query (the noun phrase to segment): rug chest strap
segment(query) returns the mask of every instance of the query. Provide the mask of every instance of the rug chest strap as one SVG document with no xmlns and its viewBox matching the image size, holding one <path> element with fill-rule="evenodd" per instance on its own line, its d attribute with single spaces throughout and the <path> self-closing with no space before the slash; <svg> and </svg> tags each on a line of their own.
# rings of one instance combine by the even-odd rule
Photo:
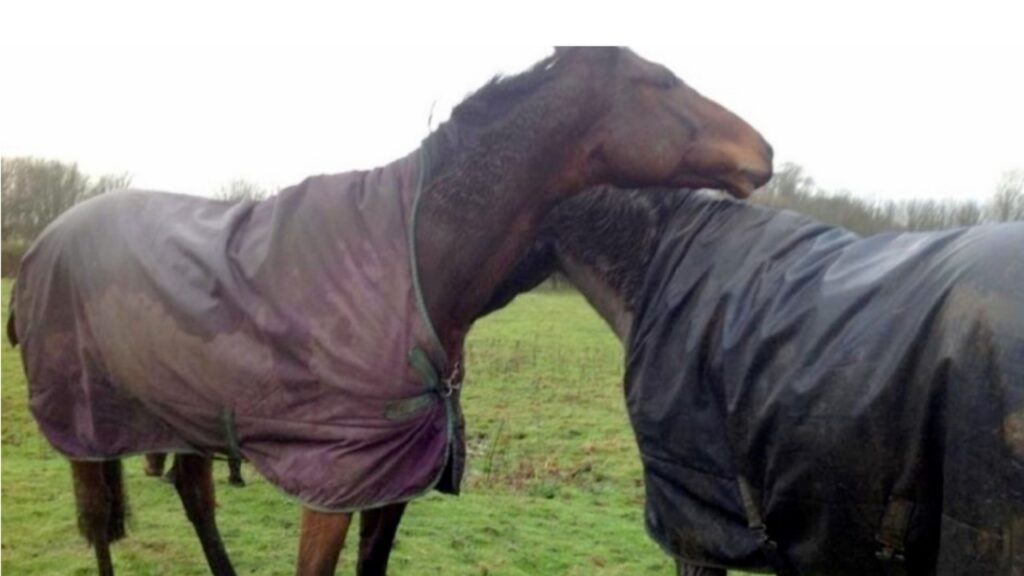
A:
<svg viewBox="0 0 1024 576">
<path fill-rule="evenodd" d="M 409 364 L 420 377 L 421 381 L 429 388 L 433 390 L 441 391 L 442 386 L 442 382 L 437 370 L 427 354 L 420 346 L 415 346 L 408 351 L 408 360 Z"/>
<path fill-rule="evenodd" d="M 228 447 L 228 453 L 229 457 L 240 460 L 242 459 L 235 424 L 234 413 L 233 409 L 226 407 L 222 407 L 220 411 L 220 417 Z"/>
<path fill-rule="evenodd" d="M 779 549 L 777 543 L 771 539 L 768 533 L 755 498 L 753 489 L 749 483 L 743 476 L 738 476 L 737 480 L 744 510 L 748 522 L 748 526 L 755 534 L 760 548 L 769 564 L 778 576 L 795 576 L 796 572 L 789 563 Z"/>
</svg>

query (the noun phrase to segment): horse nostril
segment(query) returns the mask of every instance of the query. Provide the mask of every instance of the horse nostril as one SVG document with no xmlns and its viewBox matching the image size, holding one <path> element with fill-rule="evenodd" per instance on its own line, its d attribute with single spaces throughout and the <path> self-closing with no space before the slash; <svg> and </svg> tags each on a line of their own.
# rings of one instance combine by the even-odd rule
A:
<svg viewBox="0 0 1024 576">
<path fill-rule="evenodd" d="M 762 139 L 763 153 L 769 165 L 771 164 L 774 156 L 774 152 L 773 148 L 767 141 Z"/>
</svg>

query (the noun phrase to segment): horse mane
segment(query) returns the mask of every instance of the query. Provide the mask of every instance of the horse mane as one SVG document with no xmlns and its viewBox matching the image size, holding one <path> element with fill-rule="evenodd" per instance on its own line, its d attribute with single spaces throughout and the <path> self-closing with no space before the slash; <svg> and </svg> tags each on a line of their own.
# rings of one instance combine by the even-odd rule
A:
<svg viewBox="0 0 1024 576">
<path fill-rule="evenodd" d="M 484 125 L 504 116 L 511 104 L 533 93 L 553 76 L 553 68 L 560 55 L 555 53 L 538 62 L 528 70 L 511 76 L 495 75 L 489 82 L 466 97 L 452 110 L 451 119 L 457 124 L 472 126 Z"/>
<path fill-rule="evenodd" d="M 450 165 L 456 152 L 472 153 L 480 137 L 490 129 L 501 126 L 505 138 L 511 135 L 512 139 L 532 136 L 535 126 L 531 122 L 536 121 L 517 104 L 526 101 L 543 101 L 532 97 L 561 72 L 559 63 L 582 48 L 557 48 L 553 53 L 522 72 L 510 75 L 497 74 L 483 86 L 467 95 L 461 102 L 454 107 L 449 119 L 439 125 L 423 142 L 423 148 L 428 161 L 428 179 L 445 171 Z M 613 66 L 625 49 L 617 47 L 603 47 L 599 56 L 607 66 Z M 587 48 L 588 56 L 593 58 L 594 48 Z"/>
<path fill-rule="evenodd" d="M 497 122 L 509 117 L 515 109 L 515 103 L 529 97 L 554 76 L 553 68 L 560 55 L 555 53 L 542 60 L 524 72 L 512 75 L 496 75 L 486 84 L 468 95 L 454 107 L 450 117 L 425 139 L 422 146 L 427 160 L 427 180 L 443 172 L 452 161 L 456 151 L 463 148 L 472 149 L 482 133 Z"/>
</svg>

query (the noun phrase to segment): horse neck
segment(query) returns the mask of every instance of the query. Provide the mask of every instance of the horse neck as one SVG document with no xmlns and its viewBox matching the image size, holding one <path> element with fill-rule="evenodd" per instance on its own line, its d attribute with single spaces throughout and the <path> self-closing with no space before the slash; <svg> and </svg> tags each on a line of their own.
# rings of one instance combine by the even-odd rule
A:
<svg viewBox="0 0 1024 576">
<path fill-rule="evenodd" d="M 705 193 L 680 190 L 655 189 L 626 191 L 599 186 L 561 204 L 545 220 L 538 238 L 496 290 L 484 313 L 493 312 L 507 305 L 517 295 L 534 288 L 556 271 L 561 271 L 608 324 L 621 341 L 627 341 L 643 298 L 643 292 L 650 264 L 657 250 L 669 243 L 690 244 L 715 214 L 725 212 L 737 214 L 756 209 L 743 204 L 715 198 Z"/>
<path fill-rule="evenodd" d="M 428 157 L 443 156 L 427 162 L 428 179 L 424 187 L 416 233 L 417 259 L 426 307 L 442 345 L 451 358 L 459 353 L 466 332 L 484 309 L 496 288 L 534 241 L 544 217 L 557 200 L 584 188 L 574 175 L 564 170 L 573 151 L 573 124 L 580 121 L 554 107 L 549 110 L 530 110 L 520 114 L 516 121 L 463 145 L 448 145 L 445 132 L 435 134 L 425 144 Z"/>
<path fill-rule="evenodd" d="M 627 342 L 633 324 L 634 312 L 628 302 L 627 296 L 611 282 L 607 274 L 597 267 L 585 264 L 570 253 L 559 251 L 558 258 L 559 269 L 585 298 L 598 314 L 609 326 L 621 342 Z"/>
<path fill-rule="evenodd" d="M 541 239 L 547 250 L 534 250 L 531 254 L 537 262 L 520 263 L 516 271 L 543 269 L 539 264 L 546 256 L 554 261 L 555 265 L 582 294 L 622 341 L 628 338 L 650 260 L 660 242 L 665 223 L 682 193 L 668 189 L 636 190 L 622 190 L 611 187 L 597 187 L 563 203 L 545 220 Z M 524 284 L 512 277 L 505 285 Z"/>
<path fill-rule="evenodd" d="M 716 201 L 685 190 L 666 190 L 662 189 L 621 191 L 609 188 L 594 190 L 564 203 L 551 217 L 545 227 L 545 236 L 553 236 L 552 245 L 558 267 L 612 329 L 620 341 L 626 342 L 643 299 L 643 291 L 650 264 L 657 250 L 666 242 L 690 242 L 701 226 L 686 225 L 691 215 L 698 219 Z"/>
</svg>

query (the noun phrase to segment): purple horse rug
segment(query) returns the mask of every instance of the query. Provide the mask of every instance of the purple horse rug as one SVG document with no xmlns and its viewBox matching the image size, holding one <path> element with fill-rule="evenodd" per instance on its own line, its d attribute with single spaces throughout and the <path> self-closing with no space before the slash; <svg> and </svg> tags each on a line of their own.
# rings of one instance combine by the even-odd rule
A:
<svg viewBox="0 0 1024 576">
<path fill-rule="evenodd" d="M 1024 222 L 920 234 L 888 234 L 863 238 L 800 215 L 692 194 L 682 199 L 651 261 L 630 338 L 626 378 L 627 402 L 644 464 L 648 531 L 670 554 L 696 565 L 833 575 L 896 574 L 1024 574 Z"/>
<path fill-rule="evenodd" d="M 146 452 L 191 452 L 241 454 L 269 481 L 313 508 L 335 511 L 357 510 L 407 500 L 433 487 L 457 493 L 464 455 L 457 398 L 436 376 L 447 362 L 420 301 L 409 233 L 420 176 L 418 159 L 414 155 L 371 171 L 312 177 L 264 201 L 234 203 L 166 193 L 130 191 L 101 195 L 69 210 L 48 227 L 23 259 L 12 304 L 29 386 L 31 410 L 45 436 L 55 448 L 71 459 L 109 459 Z"/>
</svg>

